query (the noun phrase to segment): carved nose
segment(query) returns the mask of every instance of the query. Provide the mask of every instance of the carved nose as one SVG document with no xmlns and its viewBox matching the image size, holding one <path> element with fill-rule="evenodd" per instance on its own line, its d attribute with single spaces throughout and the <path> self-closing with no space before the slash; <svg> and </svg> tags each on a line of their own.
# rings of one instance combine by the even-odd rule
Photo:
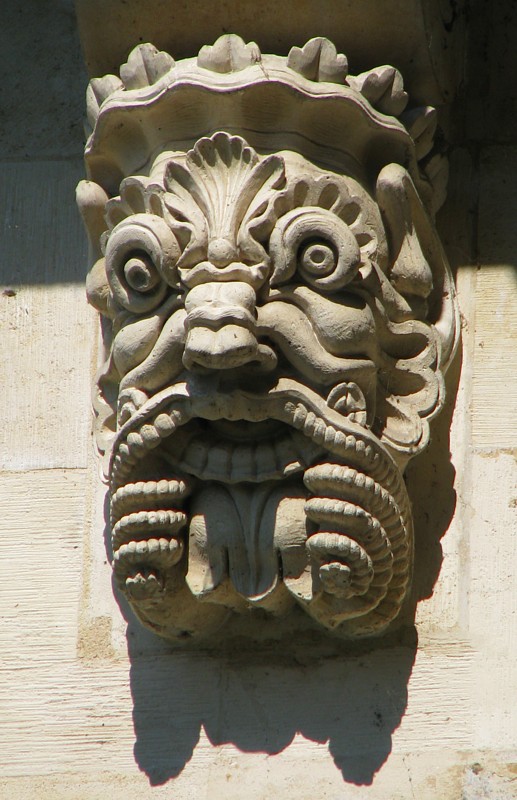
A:
<svg viewBox="0 0 517 800">
<path fill-rule="evenodd" d="M 187 370 L 197 366 L 211 369 L 230 369 L 246 365 L 257 359 L 259 347 L 255 332 L 255 292 L 248 284 L 237 282 L 212 282 L 194 287 L 187 295 L 185 303 L 187 314 L 185 325 L 187 334 L 183 362 Z"/>
</svg>

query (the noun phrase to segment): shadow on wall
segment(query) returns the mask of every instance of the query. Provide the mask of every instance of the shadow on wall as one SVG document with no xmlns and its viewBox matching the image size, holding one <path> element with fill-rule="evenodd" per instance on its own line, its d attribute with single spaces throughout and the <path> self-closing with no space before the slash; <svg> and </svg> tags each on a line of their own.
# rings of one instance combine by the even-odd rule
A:
<svg viewBox="0 0 517 800">
<path fill-rule="evenodd" d="M 450 445 L 450 431 L 462 364 L 462 344 L 460 339 L 459 348 L 446 376 L 446 404 L 439 416 L 431 425 L 431 440 L 426 450 L 409 464 L 405 474 L 408 491 L 412 503 L 415 535 L 415 553 L 413 583 L 413 608 L 411 621 L 413 621 L 417 602 L 432 596 L 435 584 L 438 579 L 443 559 L 441 540 L 447 531 L 453 518 L 456 506 L 456 493 L 454 486 L 456 472 L 451 462 Z"/>
<path fill-rule="evenodd" d="M 85 113 L 84 94 L 88 80 L 81 53 L 73 0 L 25 0 L 21 2 L 8 2 L 0 3 L 0 22 L 3 35 L 0 57 L 2 72 L 2 113 L 0 117 L 0 140 L 2 144 L 1 159 L 31 160 L 81 158 L 83 147 L 83 120 Z M 73 205 L 73 194 L 69 201 Z"/>
<path fill-rule="evenodd" d="M 404 615 L 404 628 L 378 641 L 360 646 L 339 641 L 316 630 L 301 630 L 296 618 L 281 639 L 259 641 L 261 624 L 251 629 L 256 641 L 235 637 L 214 649 L 173 649 L 137 623 L 124 599 L 115 592 L 127 624 L 135 740 L 134 755 L 139 768 L 147 775 L 151 785 L 163 784 L 180 774 L 192 756 L 202 729 L 213 746 L 232 744 L 242 752 L 275 755 L 288 748 L 297 734 L 314 743 L 326 745 L 345 782 L 368 786 L 391 752 L 393 735 L 406 711 L 408 686 L 418 646 L 413 614 L 418 600 L 432 595 L 442 562 L 441 539 L 447 530 L 455 510 L 454 469 L 450 461 L 449 428 L 462 364 L 459 352 L 448 374 L 448 403 L 433 427 L 430 447 L 408 468 L 407 481 L 414 510 L 416 533 L 416 552 L 412 599 Z M 104 532 L 106 549 L 111 559 L 109 524 Z M 108 504 L 104 515 L 109 519 Z"/>
<path fill-rule="evenodd" d="M 285 636 L 275 641 L 257 641 L 232 638 L 219 649 L 174 648 L 144 628 L 134 617 L 125 599 L 114 589 L 120 609 L 126 620 L 135 741 L 134 756 L 138 766 L 147 776 L 151 785 L 161 785 L 178 776 L 190 760 L 203 730 L 212 746 L 231 744 L 242 752 L 275 755 L 289 747 L 297 734 L 317 744 L 325 745 L 345 781 L 359 785 L 369 785 L 392 751 L 392 734 L 399 726 L 407 707 L 408 685 L 417 651 L 417 633 L 412 625 L 374 643 L 355 645 L 340 641 L 319 631 Z M 109 531 L 106 527 L 106 548 L 110 552 Z M 296 632 L 298 620 L 294 619 L 292 627 Z"/>
<path fill-rule="evenodd" d="M 297 734 L 310 742 L 326 745 L 345 782 L 368 786 L 391 752 L 393 732 L 398 728 L 407 708 L 408 686 L 418 645 L 413 615 L 418 601 L 432 595 L 443 558 L 440 543 L 454 514 L 456 495 L 454 488 L 455 471 L 450 461 L 449 432 L 461 367 L 461 352 L 457 353 L 447 377 L 447 405 L 433 425 L 431 442 L 426 452 L 412 462 L 407 471 L 407 483 L 413 505 L 416 534 L 416 555 L 412 597 L 403 616 L 404 628 L 371 644 L 351 645 L 299 624 L 296 614 L 280 638 L 264 640 L 262 623 L 255 624 L 255 617 L 243 621 L 253 639 L 235 636 L 209 648 L 172 649 L 137 623 L 124 599 L 118 595 L 121 611 L 126 619 L 135 738 L 134 755 L 139 768 L 147 775 L 151 785 L 160 785 L 179 775 L 192 757 L 202 729 L 213 746 L 231 744 L 242 752 L 275 755 L 287 749 Z M 105 545 L 110 558 L 110 531 L 107 523 Z M 107 504 L 104 518 L 110 519 Z M 307 617 L 298 609 L 298 617 Z"/>
<path fill-rule="evenodd" d="M 136 739 L 134 751 L 137 764 L 153 785 L 163 784 L 180 773 L 191 758 L 202 728 L 213 746 L 231 743 L 242 752 L 277 754 L 289 746 L 297 733 L 315 743 L 326 744 L 345 781 L 362 785 L 371 784 L 375 775 L 391 752 L 393 731 L 398 727 L 407 705 L 407 686 L 416 654 L 416 635 L 414 629 L 406 631 L 404 643 L 352 655 L 334 642 L 306 649 L 302 655 L 300 645 L 285 640 L 250 652 L 237 645 L 223 654 L 184 652 L 159 656 L 138 656 L 135 652 L 133 622 L 128 629 L 131 663 L 131 687 L 134 705 L 133 716 Z"/>
<path fill-rule="evenodd" d="M 455 509 L 454 472 L 450 459 L 448 435 L 461 366 L 461 356 L 459 352 L 448 375 L 448 404 L 432 429 L 432 441 L 427 451 L 409 467 L 407 479 L 415 513 L 416 553 L 412 600 L 404 617 L 405 627 L 395 634 L 359 648 L 315 631 L 290 634 L 274 641 L 259 642 L 233 638 L 219 649 L 172 649 L 143 628 L 134 618 L 124 599 L 119 596 L 120 607 L 128 623 L 127 634 L 135 736 L 134 758 L 153 786 L 163 784 L 180 774 L 192 756 L 202 729 L 213 746 L 232 744 L 242 752 L 275 755 L 286 749 L 297 734 L 314 743 L 326 745 L 345 782 L 368 786 L 391 752 L 393 735 L 406 711 L 408 687 L 417 649 L 417 637 L 413 622 L 417 600 L 431 596 L 442 564 L 441 539 L 447 530 Z M 106 547 L 109 553 L 109 531 L 106 527 Z"/>
</svg>

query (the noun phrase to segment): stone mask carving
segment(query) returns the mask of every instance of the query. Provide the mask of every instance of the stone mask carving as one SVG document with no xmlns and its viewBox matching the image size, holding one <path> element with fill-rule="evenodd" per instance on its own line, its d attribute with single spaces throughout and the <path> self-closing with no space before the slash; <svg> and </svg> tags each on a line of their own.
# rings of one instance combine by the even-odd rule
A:
<svg viewBox="0 0 517 800">
<path fill-rule="evenodd" d="M 413 545 L 411 511 L 402 473 L 408 460 L 427 445 L 430 421 L 444 402 L 443 374 L 454 352 L 458 328 L 452 281 L 430 217 L 443 194 L 443 161 L 430 153 L 436 121 L 432 108 L 409 109 L 399 72 L 387 66 L 356 77 L 347 75 L 346 59 L 326 40 L 313 40 L 285 58 L 261 55 L 257 46 L 227 35 L 192 59 L 177 63 L 148 44 L 135 49 L 120 74 L 92 81 L 87 100 L 93 131 L 85 151 L 90 180 L 80 183 L 77 197 L 89 232 L 93 265 L 88 282 L 89 301 L 103 314 L 107 356 L 96 383 L 97 439 L 110 489 L 114 573 L 118 584 L 145 625 L 174 641 L 211 633 L 232 613 L 257 608 L 278 616 L 298 604 L 321 625 L 347 638 L 381 633 L 399 613 L 410 583 Z"/>
</svg>

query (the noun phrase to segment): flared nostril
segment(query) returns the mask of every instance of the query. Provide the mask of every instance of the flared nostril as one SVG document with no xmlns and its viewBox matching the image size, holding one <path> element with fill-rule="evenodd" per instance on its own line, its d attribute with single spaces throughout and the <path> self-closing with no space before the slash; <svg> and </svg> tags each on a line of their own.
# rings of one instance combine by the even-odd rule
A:
<svg viewBox="0 0 517 800">
<path fill-rule="evenodd" d="M 254 361 L 260 361 L 259 346 L 256 335 L 256 294 L 252 287 L 245 283 L 238 281 L 220 283 L 212 281 L 192 288 L 188 293 L 185 300 L 185 308 L 187 315 L 185 321 L 186 340 L 183 362 L 187 369 L 198 367 L 221 370 L 231 369 L 244 366 Z"/>
<path fill-rule="evenodd" d="M 201 325 L 193 327 L 188 331 L 183 360 L 184 366 L 188 369 L 202 367 L 206 369 L 219 370 L 233 369 L 250 363 L 257 359 L 259 346 L 256 338 L 253 332 L 242 326 L 229 323 L 215 330 Z"/>
</svg>

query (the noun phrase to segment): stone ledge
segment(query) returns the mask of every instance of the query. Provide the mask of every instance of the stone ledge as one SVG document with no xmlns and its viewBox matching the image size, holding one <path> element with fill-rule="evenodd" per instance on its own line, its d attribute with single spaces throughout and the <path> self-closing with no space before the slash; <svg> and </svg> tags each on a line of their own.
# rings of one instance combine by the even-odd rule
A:
<svg viewBox="0 0 517 800">
<path fill-rule="evenodd" d="M 286 54 L 292 46 L 301 45 L 313 36 L 329 37 L 347 56 L 351 67 L 357 72 L 385 63 L 394 65 L 402 72 L 408 89 L 417 102 L 440 105 L 451 101 L 461 78 L 459 67 L 462 57 L 461 43 L 463 24 L 462 3 L 434 0 L 310 0 L 301 7 L 297 0 L 285 0 L 280 14 L 277 0 L 264 0 L 260 3 L 236 1 L 221 3 L 193 0 L 187 3 L 176 0 L 76 0 L 76 8 L 85 59 L 90 75 L 96 77 L 117 70 L 134 46 L 142 42 L 151 42 L 160 50 L 167 50 L 176 60 L 195 55 L 201 46 L 228 32 L 238 33 L 246 40 L 255 40 L 264 53 Z"/>
</svg>

